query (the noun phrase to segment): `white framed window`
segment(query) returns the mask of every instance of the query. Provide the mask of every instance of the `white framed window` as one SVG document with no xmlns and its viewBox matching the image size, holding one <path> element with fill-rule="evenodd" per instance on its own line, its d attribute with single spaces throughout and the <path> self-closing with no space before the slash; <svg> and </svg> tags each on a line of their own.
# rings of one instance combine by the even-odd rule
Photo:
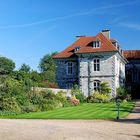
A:
<svg viewBox="0 0 140 140">
<path fill-rule="evenodd" d="M 99 91 L 100 89 L 100 81 L 98 80 L 94 80 L 94 84 L 93 82 L 94 86 L 94 91 Z"/>
<path fill-rule="evenodd" d="M 94 65 L 93 63 L 94 68 L 94 71 L 100 71 L 100 59 L 98 58 L 94 59 L 93 60 Z"/>
<path fill-rule="evenodd" d="M 75 47 L 74 53 L 75 52 L 77 52 L 80 48 L 80 46 L 79 46 Z"/>
<path fill-rule="evenodd" d="M 93 48 L 99 48 L 101 44 L 101 42 L 99 41 L 93 41 Z"/>
<path fill-rule="evenodd" d="M 71 75 L 72 73 L 73 75 L 73 63 L 72 62 L 68 62 L 67 65 L 67 74 Z"/>
</svg>

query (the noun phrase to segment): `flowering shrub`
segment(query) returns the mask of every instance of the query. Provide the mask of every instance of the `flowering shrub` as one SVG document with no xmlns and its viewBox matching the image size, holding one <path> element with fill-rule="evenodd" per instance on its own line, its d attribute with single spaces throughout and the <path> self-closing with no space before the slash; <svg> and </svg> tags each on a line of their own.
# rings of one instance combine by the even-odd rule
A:
<svg viewBox="0 0 140 140">
<path fill-rule="evenodd" d="M 97 91 L 96 92 L 95 91 L 91 97 L 90 95 L 87 99 L 87 102 L 92 103 L 106 103 L 110 101 L 110 96 L 107 94 L 102 94 Z"/>
<path fill-rule="evenodd" d="M 76 106 L 80 104 L 80 101 L 77 99 L 73 97 L 74 98 L 70 98 L 72 99 L 70 100 L 72 105 Z"/>
</svg>

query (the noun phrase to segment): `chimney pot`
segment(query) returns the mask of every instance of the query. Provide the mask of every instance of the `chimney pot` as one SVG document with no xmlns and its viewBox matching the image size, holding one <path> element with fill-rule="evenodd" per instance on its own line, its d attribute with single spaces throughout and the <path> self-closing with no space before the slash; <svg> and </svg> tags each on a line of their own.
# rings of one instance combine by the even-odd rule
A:
<svg viewBox="0 0 140 140">
<path fill-rule="evenodd" d="M 102 30 L 103 35 L 107 37 L 109 40 L 110 38 L 110 30 L 109 29 L 106 29 Z"/>
</svg>

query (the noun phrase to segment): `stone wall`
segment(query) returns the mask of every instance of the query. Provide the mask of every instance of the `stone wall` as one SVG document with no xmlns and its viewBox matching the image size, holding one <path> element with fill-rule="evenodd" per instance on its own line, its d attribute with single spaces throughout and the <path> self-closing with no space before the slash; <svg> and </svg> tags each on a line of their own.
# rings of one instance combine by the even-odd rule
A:
<svg viewBox="0 0 140 140">
<path fill-rule="evenodd" d="M 45 88 L 35 87 L 33 88 L 32 89 L 32 90 L 39 91 L 46 91 L 50 90 L 51 91 L 55 94 L 56 94 L 61 91 L 66 92 L 66 95 L 70 97 L 71 95 L 71 90 L 69 89 L 63 89 L 49 88 Z"/>
</svg>

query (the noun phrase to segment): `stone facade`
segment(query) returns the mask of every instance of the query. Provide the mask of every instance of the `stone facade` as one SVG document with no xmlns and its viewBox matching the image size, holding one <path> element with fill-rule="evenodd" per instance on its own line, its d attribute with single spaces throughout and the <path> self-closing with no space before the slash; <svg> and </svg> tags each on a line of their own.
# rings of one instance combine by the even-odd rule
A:
<svg viewBox="0 0 140 140">
<path fill-rule="evenodd" d="M 94 91 L 94 81 L 107 82 L 108 82 L 112 90 L 112 96 L 113 98 L 116 94 L 116 88 L 124 84 L 125 76 L 125 62 L 121 56 L 118 53 L 114 52 L 104 52 L 100 53 L 95 53 L 81 54 L 77 55 L 77 58 L 71 59 L 58 59 L 57 62 L 57 81 L 60 88 L 71 88 L 74 84 L 78 84 L 85 96 L 90 96 Z M 96 59 L 96 58 L 100 59 L 100 70 L 98 71 L 94 71 L 94 59 Z M 72 62 L 73 64 L 73 70 L 72 74 L 69 75 L 67 72 L 69 62 Z"/>
<path fill-rule="evenodd" d="M 74 84 L 78 84 L 78 60 L 77 58 L 73 58 L 71 59 L 60 59 L 56 60 L 57 70 L 56 76 L 57 82 L 59 87 L 63 89 L 71 89 Z M 68 63 L 71 62 L 73 66 L 72 65 L 72 70 L 73 70 L 72 74 L 68 74 Z"/>
</svg>

